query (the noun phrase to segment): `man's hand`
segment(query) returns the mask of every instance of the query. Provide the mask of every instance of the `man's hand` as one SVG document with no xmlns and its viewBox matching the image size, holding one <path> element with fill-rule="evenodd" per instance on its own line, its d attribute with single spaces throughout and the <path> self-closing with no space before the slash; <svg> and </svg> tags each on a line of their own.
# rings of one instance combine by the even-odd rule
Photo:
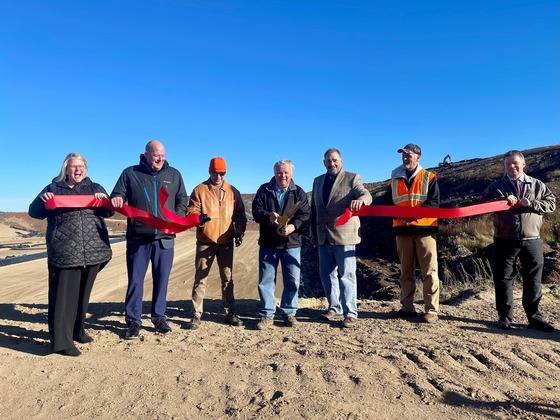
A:
<svg viewBox="0 0 560 420">
<path fill-rule="evenodd" d="M 359 199 L 360 200 L 352 200 L 349 207 L 351 211 L 352 212 L 356 212 L 361 208 L 364 203 L 363 200 Z"/>
<path fill-rule="evenodd" d="M 506 197 L 506 200 L 509 206 L 516 208 L 518 208 L 522 206 L 522 200 L 519 200 L 515 195 L 511 194 Z M 527 201 L 529 200 L 525 199 L 523 199 Z"/>
<path fill-rule="evenodd" d="M 199 216 L 199 222 L 200 220 L 199 226 L 202 226 L 206 223 L 212 219 L 206 214 L 202 213 Z"/>
<path fill-rule="evenodd" d="M 281 228 L 281 232 L 280 232 L 282 236 L 286 237 L 293 233 L 295 230 L 295 226 L 292 224 L 287 224 L 285 227 Z"/>
<path fill-rule="evenodd" d="M 272 212 L 269 217 L 270 222 L 273 223 L 277 223 L 277 220 L 280 215 L 278 213 L 274 212 Z"/>
<path fill-rule="evenodd" d="M 242 244 L 243 240 L 243 235 L 242 235 L 239 233 L 234 233 L 234 238 L 235 246 L 238 247 Z"/>
<path fill-rule="evenodd" d="M 111 198 L 111 203 L 113 207 L 118 208 L 122 208 L 124 203 L 124 201 L 122 197 L 118 196 Z"/>
</svg>

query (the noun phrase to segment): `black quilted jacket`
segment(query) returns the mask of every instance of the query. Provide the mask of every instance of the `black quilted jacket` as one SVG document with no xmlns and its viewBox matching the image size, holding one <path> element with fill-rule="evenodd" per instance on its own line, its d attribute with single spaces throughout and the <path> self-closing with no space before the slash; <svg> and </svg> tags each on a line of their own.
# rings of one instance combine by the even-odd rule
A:
<svg viewBox="0 0 560 420">
<path fill-rule="evenodd" d="M 66 209 L 59 209 L 47 211 L 40 195 L 46 192 L 51 192 L 56 195 L 92 195 L 97 192 L 107 193 L 102 186 L 92 182 L 88 177 L 71 189 L 64 181 L 54 182 L 45 187 L 31 204 L 28 212 L 31 217 L 39 219 L 47 218 L 47 226 L 46 239 L 48 259 L 49 264 L 59 268 L 81 267 L 109 262 L 112 256 L 107 228 L 103 217 L 111 217 L 115 213 L 104 208 Z"/>
</svg>

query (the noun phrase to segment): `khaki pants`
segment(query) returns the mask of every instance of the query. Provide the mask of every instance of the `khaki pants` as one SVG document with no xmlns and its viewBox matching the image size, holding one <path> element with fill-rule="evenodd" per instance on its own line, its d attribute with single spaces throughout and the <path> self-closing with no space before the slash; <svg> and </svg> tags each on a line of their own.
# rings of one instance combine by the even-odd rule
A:
<svg viewBox="0 0 560 420">
<path fill-rule="evenodd" d="M 425 313 L 438 313 L 439 305 L 439 284 L 437 254 L 436 239 L 435 235 L 427 235 L 413 236 L 397 235 L 396 240 L 397 250 L 401 265 L 401 274 L 400 278 L 401 294 L 401 304 L 404 311 L 411 312 L 415 310 L 413 305 L 416 288 L 416 280 L 415 269 L 417 260 L 421 269 L 423 284 L 423 294 L 425 309 Z"/>
<path fill-rule="evenodd" d="M 196 272 L 192 292 L 193 316 L 200 317 L 203 312 L 203 302 L 206 290 L 207 279 L 211 268 L 215 258 L 217 259 L 222 292 L 222 303 L 227 314 L 234 312 L 234 285 L 232 277 L 233 255 L 233 242 L 224 244 L 206 243 L 197 242 L 196 250 L 195 263 Z"/>
</svg>

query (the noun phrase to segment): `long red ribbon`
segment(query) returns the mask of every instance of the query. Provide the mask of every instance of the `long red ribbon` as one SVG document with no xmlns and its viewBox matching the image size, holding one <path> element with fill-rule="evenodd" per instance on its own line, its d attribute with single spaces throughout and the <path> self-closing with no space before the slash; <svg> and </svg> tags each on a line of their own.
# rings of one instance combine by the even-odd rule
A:
<svg viewBox="0 0 560 420">
<path fill-rule="evenodd" d="M 456 208 L 441 208 L 419 207 L 387 206 L 383 205 L 363 206 L 356 212 L 352 212 L 347 208 L 344 214 L 342 214 L 336 223 L 335 227 L 343 225 L 347 223 L 352 216 L 372 216 L 402 218 L 458 218 L 507 210 L 511 208 L 505 200 L 501 200 Z"/>
<path fill-rule="evenodd" d="M 153 215 L 143 210 L 124 204 L 122 208 L 114 207 L 108 198 L 99 199 L 89 195 L 57 195 L 46 201 L 45 206 L 46 210 L 53 210 L 59 208 L 76 208 L 103 207 L 121 214 L 125 216 L 139 221 L 153 228 L 169 234 L 176 234 L 196 226 L 200 225 L 200 219 L 198 214 L 194 214 L 183 217 L 179 216 L 165 207 L 164 206 L 169 194 L 165 188 L 161 188 L 158 197 L 162 206 L 162 213 L 169 220 L 164 220 Z"/>
</svg>

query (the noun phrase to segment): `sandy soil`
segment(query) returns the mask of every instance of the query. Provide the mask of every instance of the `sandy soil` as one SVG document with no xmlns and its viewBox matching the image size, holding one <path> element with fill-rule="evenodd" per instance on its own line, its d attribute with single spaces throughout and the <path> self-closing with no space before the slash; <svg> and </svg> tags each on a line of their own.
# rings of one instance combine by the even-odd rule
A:
<svg viewBox="0 0 560 420">
<path fill-rule="evenodd" d="M 236 250 L 235 273 L 238 310 L 246 325 L 239 328 L 224 325 L 216 270 L 213 269 L 201 328 L 195 331 L 184 329 L 189 319 L 189 298 L 193 280 L 194 234 L 186 231 L 177 239 L 176 260 L 170 281 L 168 314 L 173 333 L 166 336 L 155 333 L 147 316 L 138 341 L 124 341 L 123 301 L 126 285 L 123 242 L 113 244 L 114 258 L 98 278 L 93 293 L 87 330 L 96 341 L 79 347 L 84 354 L 74 359 L 49 352 L 46 318 L 46 258 L 0 267 L 0 405 L 5 419 L 42 418 L 114 418 L 163 419 L 208 418 L 412 419 L 445 418 L 453 419 L 508 418 L 540 419 L 560 417 L 560 333 L 542 333 L 525 327 L 518 296 L 516 328 L 506 333 L 494 327 L 493 291 L 479 291 L 441 307 L 441 321 L 431 326 L 416 320 L 394 320 L 389 314 L 398 307 L 397 302 L 361 301 L 359 327 L 353 330 L 341 330 L 338 321 L 331 324 L 314 321 L 326 306 L 321 299 L 300 299 L 299 326 L 288 328 L 278 321 L 274 328 L 262 332 L 254 329 L 258 307 L 257 280 L 257 232 L 248 232 L 243 245 Z M 13 229 L 1 226 L 0 237 L 1 244 L 31 242 L 26 253 L 40 253 L 42 238 L 24 238 Z M 548 319 L 560 328 L 560 304 L 548 292 L 541 303 Z M 145 312 L 149 312 L 150 280 L 147 276 Z M 0 248 L 0 258 L 17 253 L 9 248 Z"/>
</svg>

